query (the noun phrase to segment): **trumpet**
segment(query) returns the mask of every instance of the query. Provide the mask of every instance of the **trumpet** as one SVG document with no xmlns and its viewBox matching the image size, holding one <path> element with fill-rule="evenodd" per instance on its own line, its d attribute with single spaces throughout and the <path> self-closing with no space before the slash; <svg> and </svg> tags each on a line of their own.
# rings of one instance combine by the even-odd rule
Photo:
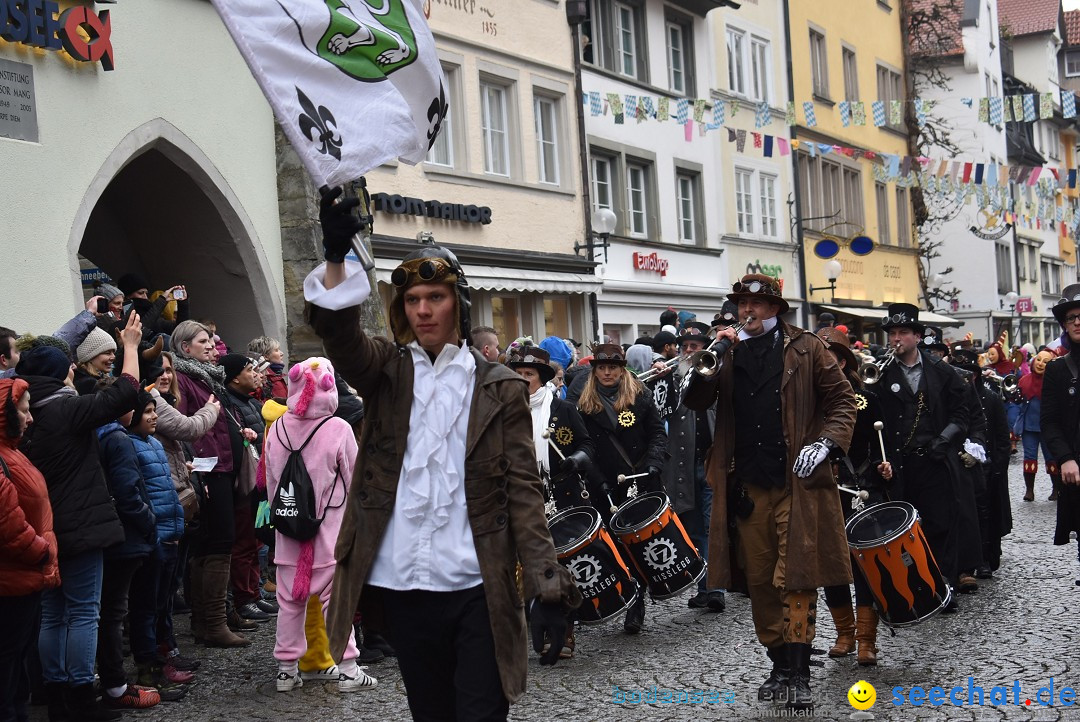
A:
<svg viewBox="0 0 1080 722">
<path fill-rule="evenodd" d="M 662 368 L 652 367 L 638 374 L 636 378 L 640 381 L 644 383 L 650 382 L 660 376 L 669 372 L 678 365 L 681 359 L 678 355 L 675 358 L 665 361 Z"/>
<path fill-rule="evenodd" d="M 1014 392 L 1018 387 L 1018 382 L 1016 374 L 1009 374 L 1003 377 L 992 370 L 988 369 L 982 369 L 982 375 L 984 379 L 997 385 L 1003 395 Z"/>
<path fill-rule="evenodd" d="M 890 347 L 881 360 L 864 363 L 859 369 L 859 374 L 864 384 L 871 385 L 878 383 L 882 374 L 896 359 L 896 355 L 898 347 Z"/>
<path fill-rule="evenodd" d="M 733 344 L 732 340 L 722 337 L 717 339 L 707 348 L 693 353 L 687 360 L 690 369 L 686 375 L 687 379 L 695 372 L 705 378 L 713 376 L 719 369 L 722 357 Z M 745 320 L 729 327 L 737 334 L 744 327 L 755 320 L 752 315 Z"/>
</svg>

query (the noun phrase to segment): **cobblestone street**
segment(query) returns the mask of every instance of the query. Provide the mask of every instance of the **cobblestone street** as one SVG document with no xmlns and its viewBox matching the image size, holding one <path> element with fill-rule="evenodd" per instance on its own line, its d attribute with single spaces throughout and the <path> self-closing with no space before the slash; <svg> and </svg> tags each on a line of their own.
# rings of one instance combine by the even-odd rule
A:
<svg viewBox="0 0 1080 722">
<path fill-rule="evenodd" d="M 1041 473 L 1035 503 L 1022 503 L 1021 463 L 1015 457 L 1010 471 L 1015 530 L 1004 540 L 1005 558 L 994 580 L 982 582 L 978 593 L 960 596 L 960 614 L 940 617 L 891 637 L 883 626 L 879 638 L 879 666 L 860 669 L 853 655 L 836 661 L 815 655 L 825 666 L 812 668 L 818 719 L 850 719 L 847 689 L 861 678 L 876 686 L 878 702 L 870 711 L 875 719 L 986 720 L 1080 720 L 1080 709 L 1038 706 L 1036 695 L 1041 686 L 1078 687 L 1073 636 L 1080 599 L 1075 548 L 1051 546 L 1055 503 L 1046 501 L 1050 481 Z M 634 638 L 623 633 L 620 622 L 579 629 L 575 659 L 542 669 L 533 655 L 526 697 L 510 709 L 512 720 L 656 719 L 665 720 L 768 718 L 772 706 L 756 702 L 756 689 L 768 671 L 767 659 L 754 637 L 748 599 L 735 594 L 722 615 L 687 609 L 685 597 L 648 605 L 645 630 Z M 285 695 L 274 689 L 273 621 L 252 635 L 255 644 L 242 651 L 206 650 L 192 645 L 186 616 L 176 618 L 181 645 L 205 660 L 186 701 L 124 716 L 145 721 L 214 720 L 409 720 L 403 685 L 393 659 L 368 668 L 380 683 L 373 691 L 339 696 L 334 685 L 311 684 Z M 893 706 L 892 687 L 963 687 L 965 700 L 969 675 L 989 696 L 994 685 L 1009 687 L 1008 706 L 933 706 Z M 638 691 L 655 686 L 661 690 L 731 690 L 734 702 L 713 704 L 629 705 L 613 703 L 613 687 Z M 831 619 L 820 596 L 817 648 L 828 648 L 835 637 Z M 1020 706 L 1013 704 L 1013 682 L 1021 683 Z M 35 708 L 33 720 L 45 720 L 44 708 Z"/>
</svg>

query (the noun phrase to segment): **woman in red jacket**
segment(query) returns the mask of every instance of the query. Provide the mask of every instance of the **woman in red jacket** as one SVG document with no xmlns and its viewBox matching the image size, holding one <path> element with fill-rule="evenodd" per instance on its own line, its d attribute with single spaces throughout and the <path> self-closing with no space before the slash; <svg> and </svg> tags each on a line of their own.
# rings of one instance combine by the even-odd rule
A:
<svg viewBox="0 0 1080 722">
<path fill-rule="evenodd" d="M 26 719 L 28 714 L 26 707 L 29 689 L 24 667 L 24 659 L 30 644 L 35 642 L 42 590 L 59 586 L 56 538 L 53 532 L 53 517 L 46 483 L 41 474 L 17 447 L 25 429 L 32 422 L 27 381 L 19 379 L 2 379 L 0 383 L 0 639 L 5 640 L 0 646 L 0 719 Z"/>
</svg>

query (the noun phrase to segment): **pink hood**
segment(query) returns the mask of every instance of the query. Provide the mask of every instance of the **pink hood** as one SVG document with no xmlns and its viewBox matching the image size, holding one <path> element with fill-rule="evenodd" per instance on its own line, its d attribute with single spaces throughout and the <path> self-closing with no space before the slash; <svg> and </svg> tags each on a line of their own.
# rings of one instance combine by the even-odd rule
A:
<svg viewBox="0 0 1080 722">
<path fill-rule="evenodd" d="M 287 407 L 290 414 L 309 419 L 326 417 L 334 414 L 338 406 L 338 397 L 333 366 L 327 358 L 313 357 L 294 365 L 289 371 Z"/>
</svg>

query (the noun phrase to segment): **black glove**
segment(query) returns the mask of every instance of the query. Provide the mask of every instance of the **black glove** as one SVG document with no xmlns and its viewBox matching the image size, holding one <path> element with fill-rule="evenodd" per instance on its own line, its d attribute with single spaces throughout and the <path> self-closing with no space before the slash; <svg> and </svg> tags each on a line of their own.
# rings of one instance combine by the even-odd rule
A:
<svg viewBox="0 0 1080 722">
<path fill-rule="evenodd" d="M 560 463 L 560 471 L 564 473 L 574 471 L 583 472 L 589 468 L 591 462 L 587 454 L 583 451 L 578 451 L 565 457 Z"/>
<path fill-rule="evenodd" d="M 535 598 L 530 611 L 530 624 L 534 651 L 538 653 L 542 651 L 545 638 L 550 642 L 549 650 L 541 656 L 540 665 L 553 665 L 558 661 L 560 652 L 564 645 L 567 633 L 567 620 L 563 612 L 561 604 L 555 603 L 544 603 Z"/>
<path fill-rule="evenodd" d="M 324 258 L 330 263 L 342 263 L 351 248 L 351 240 L 363 227 L 358 217 L 353 211 L 360 203 L 359 197 L 351 197 L 335 204 L 335 200 L 343 193 L 344 189 L 339 186 L 331 190 L 325 188 L 321 189 L 320 212 L 320 222 L 323 234 Z"/>
<path fill-rule="evenodd" d="M 927 448 L 931 456 L 938 459 L 945 458 L 949 450 L 950 442 L 943 436 L 939 435 L 931 441 Z"/>
<path fill-rule="evenodd" d="M 643 491 L 653 492 L 662 490 L 662 479 L 661 470 L 657 467 L 651 465 L 647 467 L 648 476 L 641 479 L 644 483 L 640 485 L 646 487 Z"/>
</svg>

